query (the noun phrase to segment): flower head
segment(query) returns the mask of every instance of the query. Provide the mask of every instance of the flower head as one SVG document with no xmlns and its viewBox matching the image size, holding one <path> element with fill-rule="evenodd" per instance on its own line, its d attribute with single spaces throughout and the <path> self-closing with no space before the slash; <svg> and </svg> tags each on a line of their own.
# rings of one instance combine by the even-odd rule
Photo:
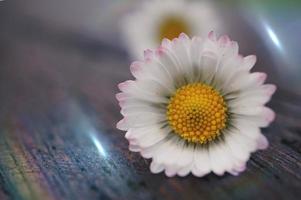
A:
<svg viewBox="0 0 301 200">
<path fill-rule="evenodd" d="M 226 172 L 236 175 L 244 170 L 251 153 L 259 149 L 266 149 L 269 141 L 262 134 L 260 128 L 268 126 L 273 120 L 275 115 L 271 109 L 265 106 L 277 88 L 271 84 L 264 84 L 267 74 L 258 72 L 250 72 L 256 61 L 256 57 L 252 55 L 244 57 L 238 53 L 238 44 L 230 40 L 228 36 L 221 36 L 218 40 L 211 31 L 207 38 L 194 37 L 190 39 L 185 33 L 172 40 L 163 39 L 161 46 L 154 50 L 145 50 L 144 55 L 144 60 L 133 62 L 130 68 L 135 80 L 130 80 L 119 84 L 119 88 L 122 92 L 116 95 L 121 107 L 121 112 L 124 117 L 116 126 L 120 129 L 126 131 L 126 137 L 129 141 L 129 147 L 131 151 L 140 152 L 144 158 L 153 158 L 150 168 L 153 173 L 158 173 L 164 171 L 167 176 L 184 176 L 190 173 L 200 177 L 212 172 L 218 175 L 222 175 Z"/>
<path fill-rule="evenodd" d="M 124 37 L 123 38 L 127 46 L 129 51 L 134 58 L 141 58 L 143 50 L 147 47 L 150 48 L 154 48 L 159 45 L 163 38 L 172 39 L 178 36 L 182 32 L 190 36 L 203 35 L 207 33 L 211 30 L 218 30 L 220 27 L 218 21 L 218 14 L 214 12 L 214 11 L 208 3 L 204 2 L 194 2 L 183 0 L 152 0 L 144 2 L 137 6 L 137 9 L 124 18 L 121 22 L 121 29 Z"/>
</svg>

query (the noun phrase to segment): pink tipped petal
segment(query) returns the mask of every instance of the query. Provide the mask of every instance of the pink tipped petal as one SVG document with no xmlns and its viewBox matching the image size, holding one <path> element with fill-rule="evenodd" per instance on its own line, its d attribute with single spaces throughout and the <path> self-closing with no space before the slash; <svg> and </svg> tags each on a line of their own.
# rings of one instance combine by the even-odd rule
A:
<svg viewBox="0 0 301 200">
<path fill-rule="evenodd" d="M 168 177 L 172 177 L 176 175 L 176 170 L 172 168 L 174 168 L 174 166 L 170 167 L 166 167 L 165 171 L 165 175 Z"/>
<path fill-rule="evenodd" d="M 126 133 L 125 136 L 126 139 L 130 140 L 132 135 L 132 132 L 130 128 Z"/>
<path fill-rule="evenodd" d="M 124 106 L 126 102 L 125 100 L 119 100 L 119 105 L 121 108 L 124 107 Z"/>
<path fill-rule="evenodd" d="M 115 96 L 118 101 L 122 100 L 124 96 L 124 93 L 117 93 Z"/>
<path fill-rule="evenodd" d="M 253 72 L 255 73 L 251 73 L 256 76 L 257 83 L 259 84 L 259 85 L 264 83 L 267 77 L 267 74 L 262 72 Z"/>
<path fill-rule="evenodd" d="M 187 176 L 190 172 L 190 168 L 188 167 L 186 167 L 184 168 L 180 170 L 179 170 L 177 174 L 182 177 L 183 177 Z"/>
<path fill-rule="evenodd" d="M 118 100 L 120 105 L 124 103 L 122 102 L 125 102 L 128 97 L 129 99 L 129 95 L 125 93 L 121 92 L 119 94 L 118 92 L 115 96 L 117 100 Z"/>
<path fill-rule="evenodd" d="M 254 123 L 260 127 L 265 127 L 269 126 L 272 121 L 274 121 L 275 117 L 275 112 L 269 108 L 267 107 L 262 107 L 261 109 L 262 111 L 255 115 L 251 115 L 247 116 L 247 115 L 244 117 L 249 117 L 250 122 L 256 122 Z"/>
<path fill-rule="evenodd" d="M 264 135 L 260 134 L 260 135 L 257 140 L 257 148 L 261 150 L 267 149 L 269 145 L 268 141 Z"/>
<path fill-rule="evenodd" d="M 184 40 L 189 40 L 190 39 L 185 33 L 181 33 L 179 36 L 179 39 Z"/>
<path fill-rule="evenodd" d="M 128 80 L 124 82 L 118 84 L 118 88 L 122 91 L 124 92 L 128 90 L 130 85 L 131 84 L 135 81 L 132 80 Z"/>
<path fill-rule="evenodd" d="M 144 56 L 145 60 L 149 60 L 153 58 L 153 51 L 149 49 L 146 49 L 144 52 Z"/>
<path fill-rule="evenodd" d="M 238 176 L 239 174 L 240 173 L 234 170 L 232 170 L 228 172 L 230 173 L 230 174 L 234 176 Z"/>
<path fill-rule="evenodd" d="M 131 136 L 132 137 L 128 139 L 130 145 L 139 146 L 140 147 L 136 138 L 133 138 L 132 134 Z"/>
<path fill-rule="evenodd" d="M 242 172 L 245 171 L 247 167 L 246 166 L 246 162 L 243 162 L 239 164 L 234 167 L 229 171 L 228 171 L 231 175 L 232 173 L 236 176 L 238 175 Z"/>
<path fill-rule="evenodd" d="M 155 53 L 157 57 L 161 57 L 162 56 L 166 53 L 164 48 L 162 47 L 160 47 L 156 49 Z"/>
<path fill-rule="evenodd" d="M 242 172 L 246 170 L 246 164 L 245 163 L 243 164 L 237 168 L 235 169 L 239 172 Z"/>
<path fill-rule="evenodd" d="M 144 63 L 150 63 L 153 59 L 153 52 L 150 50 L 145 50 L 144 53 Z"/>
<path fill-rule="evenodd" d="M 164 166 L 162 164 L 156 163 L 153 161 L 152 160 L 150 167 L 151 172 L 155 174 L 162 172 L 164 170 Z"/>
<path fill-rule="evenodd" d="M 255 55 L 250 55 L 243 58 L 243 64 L 244 68 L 248 71 L 252 69 L 256 62 L 257 58 Z"/>
<path fill-rule="evenodd" d="M 138 152 L 142 150 L 140 149 L 139 146 L 134 145 L 130 144 L 129 146 L 129 150 L 133 152 Z"/>
<path fill-rule="evenodd" d="M 179 42 L 179 38 L 173 38 L 172 41 L 173 46 L 174 45 L 178 43 Z"/>
<path fill-rule="evenodd" d="M 236 57 L 237 61 L 236 59 L 236 63 L 243 63 L 243 56 L 241 54 L 237 54 Z"/>
<path fill-rule="evenodd" d="M 268 123 L 272 123 L 270 122 L 274 121 L 275 117 L 275 112 L 269 108 L 268 107 L 264 107 L 263 111 L 264 113 L 264 118 Z"/>
<path fill-rule="evenodd" d="M 233 50 L 234 55 L 237 54 L 238 54 L 239 48 L 238 43 L 236 41 L 232 41 L 231 40 L 230 45 Z"/>
<path fill-rule="evenodd" d="M 220 37 L 218 41 L 219 44 L 223 46 L 227 45 L 230 41 L 230 38 L 226 35 L 224 35 Z"/>
<path fill-rule="evenodd" d="M 210 172 L 201 171 L 203 170 L 198 169 L 198 167 L 194 167 L 192 171 L 192 174 L 197 177 L 202 177 L 208 174 Z"/>
<path fill-rule="evenodd" d="M 126 122 L 125 118 L 121 120 L 117 123 L 116 128 L 120 130 L 127 131 L 128 130 L 128 126 Z"/>
<path fill-rule="evenodd" d="M 130 70 L 134 77 L 137 78 L 138 77 L 138 73 L 141 69 L 141 67 L 142 63 L 140 62 L 134 61 L 136 62 L 133 62 L 130 66 Z"/>
<path fill-rule="evenodd" d="M 121 83 L 119 83 L 118 86 L 119 90 L 121 90 L 125 87 L 125 83 L 123 82 Z"/>
<path fill-rule="evenodd" d="M 244 163 L 239 166 L 232 169 L 228 171 L 231 175 L 238 176 L 238 175 L 246 170 L 246 163 Z"/>
<path fill-rule="evenodd" d="M 214 32 L 215 31 L 210 31 L 208 35 L 208 38 L 212 41 L 216 41 L 216 36 Z"/>
<path fill-rule="evenodd" d="M 266 94 L 270 96 L 274 94 L 277 88 L 275 85 L 271 84 L 267 84 L 263 86 L 266 93 Z"/>
<path fill-rule="evenodd" d="M 171 45 L 171 41 L 169 39 L 165 38 L 162 40 L 161 46 L 165 48 L 169 48 Z"/>
</svg>

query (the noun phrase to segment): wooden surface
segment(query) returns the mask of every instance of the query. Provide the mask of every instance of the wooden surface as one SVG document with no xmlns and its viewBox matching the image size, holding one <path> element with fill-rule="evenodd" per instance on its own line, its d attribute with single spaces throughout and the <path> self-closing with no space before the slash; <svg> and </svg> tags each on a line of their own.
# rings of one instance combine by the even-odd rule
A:
<svg viewBox="0 0 301 200">
<path fill-rule="evenodd" d="M 117 103 L 114 96 L 117 91 L 116 84 L 129 78 L 129 59 L 124 50 L 109 46 L 99 41 L 72 33 L 64 32 L 25 20 L 15 26 L 7 20 L 0 33 L 0 124 L 0 200 L 17 199 L 23 200 L 32 199 L 71 199 L 201 199 L 301 199 L 301 96 L 297 92 L 287 91 L 280 85 L 270 105 L 277 113 L 276 121 L 263 131 L 270 141 L 270 148 L 253 154 L 247 165 L 247 170 L 238 177 L 227 175 L 220 177 L 211 174 L 203 178 L 197 178 L 192 176 L 168 178 L 163 174 L 154 175 L 149 172 L 149 160 L 142 159 L 139 154 L 128 152 L 128 144 L 121 131 L 116 130 L 115 125 L 121 117 Z M 264 59 L 265 52 L 258 52 L 260 62 L 268 65 L 260 70 L 270 72 L 269 61 Z M 271 72 L 269 81 L 277 84 L 277 77 Z"/>
</svg>

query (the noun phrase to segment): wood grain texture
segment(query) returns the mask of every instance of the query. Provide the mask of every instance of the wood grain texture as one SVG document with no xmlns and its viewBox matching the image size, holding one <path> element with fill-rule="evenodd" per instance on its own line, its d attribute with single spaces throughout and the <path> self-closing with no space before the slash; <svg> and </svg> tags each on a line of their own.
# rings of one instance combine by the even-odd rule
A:
<svg viewBox="0 0 301 200">
<path fill-rule="evenodd" d="M 298 199 L 301 195 L 301 97 L 298 93 L 285 90 L 278 84 L 278 91 L 269 105 L 276 111 L 277 117 L 274 123 L 263 131 L 270 141 L 270 146 L 267 150 L 254 153 L 248 163 L 247 170 L 238 177 L 227 175 L 220 177 L 211 174 L 203 178 L 197 178 L 192 176 L 168 178 L 163 174 L 154 175 L 149 172 L 149 160 L 143 159 L 139 154 L 129 152 L 128 145 L 123 133 L 115 129 L 115 124 L 121 117 L 117 103 L 114 96 L 117 91 L 116 84 L 129 78 L 129 59 L 124 51 L 93 39 L 45 27 L 28 19 L 18 21 L 18 26 L 12 25 L 10 20 L 3 23 L 5 28 L 0 33 L 1 46 L 0 65 L 0 120 L 1 124 L 0 135 L 0 199 L 71 199 L 200 199 Z M 277 84 L 277 77 L 272 72 L 269 77 L 269 81 Z M 263 63 L 270 63 L 262 57 L 259 51 L 259 61 Z M 267 67 L 260 70 L 269 72 L 271 68 Z"/>
</svg>

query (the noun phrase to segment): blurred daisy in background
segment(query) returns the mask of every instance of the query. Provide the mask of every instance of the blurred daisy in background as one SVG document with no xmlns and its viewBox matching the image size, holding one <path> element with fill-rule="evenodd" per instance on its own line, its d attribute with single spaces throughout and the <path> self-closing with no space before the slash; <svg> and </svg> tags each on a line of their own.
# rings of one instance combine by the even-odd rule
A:
<svg viewBox="0 0 301 200">
<path fill-rule="evenodd" d="M 137 6 L 135 10 L 127 15 L 121 22 L 123 37 L 124 42 L 133 58 L 142 58 L 142 53 L 145 48 L 156 48 L 163 38 L 172 39 L 176 37 L 181 33 L 184 33 L 190 36 L 195 36 L 207 34 L 211 30 L 219 31 L 218 16 L 206 1 L 199 2 L 180 0 L 166 0 L 162 1 L 158 0 L 153 0 L 149 1 L 144 1 Z"/>
<path fill-rule="evenodd" d="M 143 61 L 134 62 L 130 68 L 133 75 L 136 79 L 119 84 L 119 88 L 122 92 L 116 95 L 121 107 L 121 113 L 124 117 L 116 126 L 120 129 L 126 131 L 126 137 L 129 141 L 131 151 L 138 152 L 145 158 L 153 158 L 150 168 L 153 173 L 158 173 L 164 171 L 167 176 L 185 176 L 190 173 L 200 177 L 212 172 L 218 175 L 222 175 L 226 172 L 236 175 L 244 171 L 251 152 L 267 148 L 268 142 L 259 128 L 268 126 L 274 119 L 275 115 L 271 109 L 265 106 L 277 88 L 271 84 L 264 84 L 267 74 L 258 72 L 250 72 L 256 61 L 256 57 L 252 55 L 244 57 L 238 53 L 238 45 L 235 41 L 231 41 L 228 36 L 221 36 L 218 40 L 212 31 L 207 38 L 194 37 L 190 39 L 187 35 L 183 34 L 173 40 L 163 39 L 162 43 L 159 48 L 154 51 L 150 50 L 145 51 Z"/>
</svg>

